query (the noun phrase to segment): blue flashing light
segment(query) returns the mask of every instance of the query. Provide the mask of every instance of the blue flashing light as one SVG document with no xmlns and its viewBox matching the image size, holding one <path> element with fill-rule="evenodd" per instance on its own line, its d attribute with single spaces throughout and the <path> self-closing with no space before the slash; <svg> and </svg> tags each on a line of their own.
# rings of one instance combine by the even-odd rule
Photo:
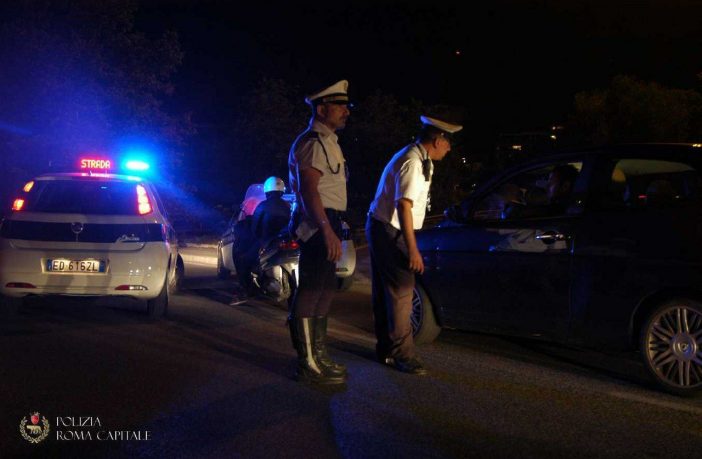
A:
<svg viewBox="0 0 702 459">
<path fill-rule="evenodd" d="M 149 164 L 143 161 L 139 160 L 130 160 L 125 163 L 125 166 L 127 170 L 136 171 L 145 171 L 149 169 Z"/>
</svg>

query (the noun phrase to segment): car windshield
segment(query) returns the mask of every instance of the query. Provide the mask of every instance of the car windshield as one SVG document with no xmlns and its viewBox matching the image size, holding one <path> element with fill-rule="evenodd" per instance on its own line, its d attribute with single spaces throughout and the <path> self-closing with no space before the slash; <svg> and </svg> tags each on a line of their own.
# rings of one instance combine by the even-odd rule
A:
<svg viewBox="0 0 702 459">
<path fill-rule="evenodd" d="M 116 181 L 92 180 L 38 180 L 27 197 L 24 210 L 35 212 L 122 215 L 138 215 L 138 204 L 136 188 L 136 184 Z"/>
</svg>

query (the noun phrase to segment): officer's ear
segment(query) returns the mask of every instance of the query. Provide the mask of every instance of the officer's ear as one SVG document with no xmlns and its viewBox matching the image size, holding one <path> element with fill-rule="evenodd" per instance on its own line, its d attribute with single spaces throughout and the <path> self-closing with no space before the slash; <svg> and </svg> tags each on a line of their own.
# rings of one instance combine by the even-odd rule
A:
<svg viewBox="0 0 702 459">
<path fill-rule="evenodd" d="M 326 104 L 317 104 L 315 108 L 315 112 L 318 117 L 325 117 L 327 114 L 327 107 L 324 105 Z"/>
</svg>

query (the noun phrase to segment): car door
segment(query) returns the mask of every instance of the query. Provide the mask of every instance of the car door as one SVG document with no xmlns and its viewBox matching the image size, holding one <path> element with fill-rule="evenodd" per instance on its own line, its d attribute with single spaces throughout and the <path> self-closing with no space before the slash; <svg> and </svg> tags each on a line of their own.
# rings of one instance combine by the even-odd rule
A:
<svg viewBox="0 0 702 459">
<path fill-rule="evenodd" d="M 533 166 L 516 172 L 501 180 L 468 205 L 468 217 L 465 223 L 435 232 L 432 241 L 432 256 L 429 260 L 428 281 L 435 283 L 432 293 L 439 291 L 437 298 L 445 325 L 461 328 L 478 329 L 508 333 L 559 337 L 566 333 L 569 315 L 569 292 L 571 277 L 572 250 L 578 221 L 582 208 L 586 175 L 583 161 L 562 161 Z M 567 203 L 557 209 L 548 203 L 546 190 L 549 175 L 555 168 L 567 164 L 577 170 L 577 176 Z"/>
<path fill-rule="evenodd" d="M 576 253 L 575 268 L 579 274 L 574 283 L 572 340 L 577 344 L 614 349 L 628 348 L 639 335 L 641 324 L 632 319 L 642 299 L 653 297 L 661 292 L 684 292 L 699 285 L 699 261 L 702 257 L 702 247 L 699 243 L 699 235 L 702 229 L 702 165 L 697 158 L 680 156 L 668 151 L 656 155 L 645 152 L 628 151 L 624 154 L 606 156 L 599 161 L 595 170 L 595 192 L 591 197 Z"/>
</svg>

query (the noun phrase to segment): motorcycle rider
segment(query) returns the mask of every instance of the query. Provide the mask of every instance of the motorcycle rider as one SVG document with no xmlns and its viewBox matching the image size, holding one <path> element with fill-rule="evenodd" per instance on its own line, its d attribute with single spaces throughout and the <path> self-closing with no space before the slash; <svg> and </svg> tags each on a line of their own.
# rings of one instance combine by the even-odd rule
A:
<svg viewBox="0 0 702 459">
<path fill-rule="evenodd" d="M 291 209 L 290 204 L 282 198 L 285 191 L 285 182 L 280 178 L 271 175 L 264 183 L 263 189 L 267 200 L 262 202 L 257 206 L 252 219 L 251 228 L 258 240 L 260 245 L 263 246 L 272 238 L 276 236 L 287 227 L 290 219 Z"/>
<path fill-rule="evenodd" d="M 256 205 L 254 212 L 249 221 L 240 228 L 239 234 L 240 240 L 234 257 L 239 283 L 239 289 L 233 293 L 233 297 L 230 303 L 230 307 L 244 303 L 248 300 L 248 296 L 253 295 L 254 287 L 251 277 L 251 272 L 258 260 L 260 249 L 273 237 L 277 235 L 286 228 L 289 222 L 291 210 L 290 205 L 281 198 L 286 188 L 283 180 L 272 175 L 264 183 L 263 190 L 267 198 Z"/>
</svg>

